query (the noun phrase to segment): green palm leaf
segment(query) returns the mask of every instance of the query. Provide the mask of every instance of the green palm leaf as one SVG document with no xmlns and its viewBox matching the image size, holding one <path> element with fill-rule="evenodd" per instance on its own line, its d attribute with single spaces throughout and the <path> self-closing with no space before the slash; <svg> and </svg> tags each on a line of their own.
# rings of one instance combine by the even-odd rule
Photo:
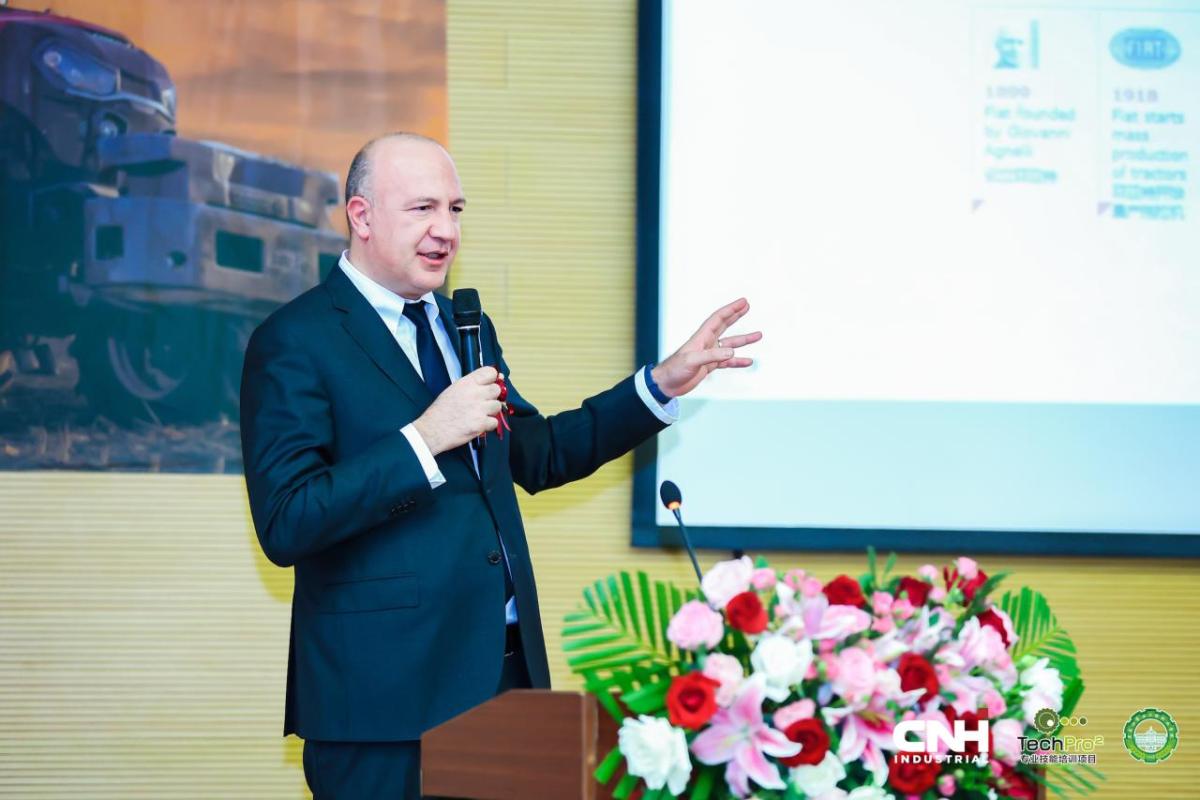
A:
<svg viewBox="0 0 1200 800">
<path fill-rule="evenodd" d="M 583 590 L 584 604 L 564 618 L 563 647 L 568 656 L 568 666 L 577 674 L 592 673 L 601 678 L 615 678 L 613 670 L 623 671 L 635 683 L 643 683 L 634 674 L 634 667 L 651 668 L 646 679 L 653 680 L 660 678 L 661 668 L 691 656 L 672 646 L 665 635 L 670 620 L 683 603 L 698 596 L 696 591 L 682 591 L 669 583 L 650 580 L 643 571 L 633 575 L 623 572 L 595 582 Z"/>
<path fill-rule="evenodd" d="M 583 679 L 585 687 L 618 722 L 630 714 L 664 715 L 667 694 L 675 664 L 691 661 L 694 656 L 673 646 L 665 636 L 670 620 L 685 602 L 698 597 L 696 590 L 684 591 L 667 582 L 650 580 L 644 572 L 623 572 L 596 582 L 583 590 L 583 604 L 564 617 L 563 646 L 569 668 Z M 613 749 L 595 772 L 596 779 L 603 785 L 612 781 L 621 762 L 619 750 Z M 624 775 L 613 789 L 613 797 L 629 797 L 638 781 L 631 776 Z"/>
<path fill-rule="evenodd" d="M 1011 617 L 1015 631 L 1019 638 L 1013 649 L 1012 656 L 1015 662 L 1028 655 L 1037 658 L 1048 657 L 1050 666 L 1058 670 L 1065 686 L 1069 685 L 1080 676 L 1074 644 L 1051 610 L 1048 602 L 1043 595 L 1027 587 L 1023 587 L 1018 593 L 1006 592 L 997 603 Z"/>
</svg>

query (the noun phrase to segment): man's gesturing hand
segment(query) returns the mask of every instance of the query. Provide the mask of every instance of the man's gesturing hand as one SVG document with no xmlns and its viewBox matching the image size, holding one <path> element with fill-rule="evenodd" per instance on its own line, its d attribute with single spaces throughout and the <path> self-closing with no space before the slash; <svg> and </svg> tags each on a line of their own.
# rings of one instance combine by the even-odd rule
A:
<svg viewBox="0 0 1200 800">
<path fill-rule="evenodd" d="M 723 336 L 726 330 L 747 313 L 750 304 L 744 297 L 719 309 L 710 316 L 693 336 L 671 356 L 652 369 L 651 376 L 660 389 L 669 397 L 681 396 L 691 391 L 714 369 L 749 367 L 754 359 L 734 356 L 737 349 L 760 340 L 763 336 L 759 331 L 733 336 Z"/>
<path fill-rule="evenodd" d="M 482 367 L 463 377 L 444 390 L 433 403 L 413 424 L 417 431 L 431 451 L 435 455 L 455 448 L 488 431 L 496 430 L 498 423 L 495 415 L 502 409 L 498 398 L 500 388 L 496 381 L 498 374 L 494 367 Z"/>
</svg>

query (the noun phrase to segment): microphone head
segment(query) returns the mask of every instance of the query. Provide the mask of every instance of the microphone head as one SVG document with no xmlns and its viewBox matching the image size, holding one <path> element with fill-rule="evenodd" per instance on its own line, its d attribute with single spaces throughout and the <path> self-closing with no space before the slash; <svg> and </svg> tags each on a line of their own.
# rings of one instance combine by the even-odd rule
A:
<svg viewBox="0 0 1200 800">
<path fill-rule="evenodd" d="M 660 498 L 664 506 L 669 510 L 674 511 L 680 508 L 682 503 L 681 492 L 679 488 L 674 482 L 667 480 L 662 483 L 660 487 Z"/>
<path fill-rule="evenodd" d="M 472 288 L 463 288 L 454 290 L 452 297 L 453 314 L 455 325 L 459 327 L 479 326 L 481 322 L 481 304 L 478 292 Z"/>
</svg>

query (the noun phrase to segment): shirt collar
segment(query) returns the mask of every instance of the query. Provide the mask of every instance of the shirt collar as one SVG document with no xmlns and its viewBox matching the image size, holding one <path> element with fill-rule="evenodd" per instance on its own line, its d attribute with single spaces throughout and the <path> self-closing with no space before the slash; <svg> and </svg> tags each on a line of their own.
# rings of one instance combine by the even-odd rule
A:
<svg viewBox="0 0 1200 800">
<path fill-rule="evenodd" d="M 350 262 L 347 251 L 343 251 L 339 263 L 340 268 L 385 322 L 390 330 L 395 331 L 403 314 L 405 304 L 412 301 L 408 301 L 375 281 L 360 271 Z M 430 304 L 433 310 L 433 320 L 441 314 L 433 292 L 428 292 L 419 299 Z"/>
</svg>

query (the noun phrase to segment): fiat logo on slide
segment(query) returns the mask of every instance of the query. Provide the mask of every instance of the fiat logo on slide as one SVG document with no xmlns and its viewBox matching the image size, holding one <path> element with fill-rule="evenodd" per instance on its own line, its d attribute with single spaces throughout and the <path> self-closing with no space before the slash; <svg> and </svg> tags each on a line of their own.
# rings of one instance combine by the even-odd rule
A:
<svg viewBox="0 0 1200 800">
<path fill-rule="evenodd" d="M 1169 66 L 1179 59 L 1181 52 L 1180 42 L 1170 33 L 1161 29 L 1130 28 L 1122 31 L 1115 35 L 1110 43 L 1110 53 L 1120 64 L 1137 69 L 1161 69 Z"/>
</svg>

